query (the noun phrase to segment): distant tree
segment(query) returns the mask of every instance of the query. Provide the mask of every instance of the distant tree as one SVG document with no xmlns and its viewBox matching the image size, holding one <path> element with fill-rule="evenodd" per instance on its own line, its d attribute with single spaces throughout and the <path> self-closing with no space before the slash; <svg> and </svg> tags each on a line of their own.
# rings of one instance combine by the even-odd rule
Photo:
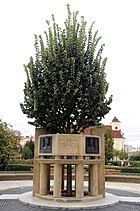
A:
<svg viewBox="0 0 140 211">
<path fill-rule="evenodd" d="M 32 138 L 31 140 L 26 142 L 25 145 L 25 147 L 29 147 L 29 149 L 30 149 L 32 153 L 32 157 L 34 157 L 34 141 L 32 141 Z"/>
<path fill-rule="evenodd" d="M 12 130 L 12 135 L 13 135 L 15 139 L 14 144 L 15 155 L 16 155 L 20 154 L 21 148 L 22 148 L 20 144 L 21 136 L 21 132 L 18 130 Z"/>
<path fill-rule="evenodd" d="M 22 158 L 26 159 L 30 159 L 33 158 L 32 153 L 32 151 L 28 148 L 30 147 L 25 146 L 22 150 Z"/>
<path fill-rule="evenodd" d="M 127 160 L 128 158 L 128 153 L 126 151 L 122 150 L 120 152 L 119 150 L 119 155 L 118 156 L 120 160 Z"/>
<path fill-rule="evenodd" d="M 107 100 L 106 95 L 109 85 L 106 80 L 105 66 L 107 59 L 102 59 L 102 53 L 104 48 L 104 44 L 97 47 L 101 38 L 97 36 L 98 30 L 92 35 L 94 22 L 91 25 L 87 33 L 86 22 L 82 15 L 80 23 L 78 20 L 78 11 L 71 13 L 70 6 L 67 4 L 68 16 L 64 23 L 64 27 L 62 30 L 55 21 L 54 15 L 52 15 L 52 23 L 47 20 L 48 29 L 45 33 L 46 39 L 46 43 L 40 34 L 40 36 L 35 35 L 35 44 L 36 56 L 34 60 L 31 56 L 29 63 L 24 66 L 27 77 L 24 90 L 24 103 L 20 104 L 23 113 L 34 121 L 28 122 L 36 127 L 44 128 L 49 133 L 72 133 L 78 133 L 80 129 L 82 131 L 87 127 L 99 124 L 101 120 L 110 110 L 110 105 L 112 101 L 112 95 Z"/>
<path fill-rule="evenodd" d="M 120 151 L 115 149 L 113 151 L 113 159 L 115 159 L 117 161 L 118 160 Z"/>
<path fill-rule="evenodd" d="M 111 159 L 113 159 L 113 155 L 114 149 L 113 148 L 114 142 L 112 134 L 112 130 L 108 128 L 105 128 L 105 159 L 106 163 Z"/>
<path fill-rule="evenodd" d="M 34 143 L 31 139 L 29 142 L 28 140 L 25 144 L 24 148 L 22 150 L 22 158 L 27 159 L 32 159 L 34 156 Z"/>
<path fill-rule="evenodd" d="M 0 164 L 5 166 L 9 159 L 17 152 L 16 149 L 16 140 L 14 136 L 13 137 L 13 133 L 12 126 L 8 124 L 5 122 L 3 122 L 0 118 Z"/>
</svg>

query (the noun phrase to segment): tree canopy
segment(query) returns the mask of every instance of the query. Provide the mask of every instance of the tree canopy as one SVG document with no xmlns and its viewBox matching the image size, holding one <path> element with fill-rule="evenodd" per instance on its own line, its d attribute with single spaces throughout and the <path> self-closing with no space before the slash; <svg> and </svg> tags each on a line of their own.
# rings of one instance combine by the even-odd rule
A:
<svg viewBox="0 0 140 211">
<path fill-rule="evenodd" d="M 14 138 L 13 131 L 11 125 L 10 125 L 5 122 L 3 122 L 0 118 L 0 164 L 4 164 L 3 165 L 7 163 L 11 156 L 15 155 L 17 152 L 18 151 L 17 146 L 17 140 L 15 136 Z"/>
<path fill-rule="evenodd" d="M 113 150 L 113 148 L 114 142 L 112 134 L 112 130 L 109 128 L 104 127 L 105 129 L 105 160 L 107 164 L 109 160 L 113 159 L 114 148 Z"/>
<path fill-rule="evenodd" d="M 35 58 L 31 57 L 29 63 L 24 67 L 27 77 L 24 89 L 24 102 L 20 104 L 23 113 L 33 121 L 28 122 L 36 127 L 44 128 L 49 133 L 77 133 L 84 130 L 87 127 L 99 124 L 101 120 L 110 110 L 110 105 L 112 101 L 112 95 L 107 100 L 106 95 L 109 85 L 106 80 L 105 66 L 107 59 L 102 57 L 102 53 L 104 48 L 104 44 L 99 45 L 100 38 L 98 35 L 98 31 L 93 32 L 94 21 L 91 25 L 89 29 L 87 29 L 87 23 L 84 19 L 84 17 L 78 18 L 78 11 L 72 13 L 69 5 L 67 5 L 68 16 L 64 23 L 64 28 L 61 28 L 56 22 L 53 14 L 51 22 L 47 21 L 47 31 L 45 31 L 45 41 L 41 35 L 35 35 L 35 50 L 36 54 Z"/>
<path fill-rule="evenodd" d="M 30 159 L 34 158 L 34 143 L 31 139 L 29 142 L 28 140 L 25 144 L 25 145 L 22 150 L 22 158 L 26 159 Z"/>
</svg>

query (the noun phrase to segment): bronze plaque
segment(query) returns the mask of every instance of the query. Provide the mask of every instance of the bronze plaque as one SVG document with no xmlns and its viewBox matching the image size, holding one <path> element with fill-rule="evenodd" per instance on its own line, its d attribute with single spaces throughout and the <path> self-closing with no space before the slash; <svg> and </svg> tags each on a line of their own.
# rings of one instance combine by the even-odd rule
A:
<svg viewBox="0 0 140 211">
<path fill-rule="evenodd" d="M 98 137 L 94 137 L 90 136 L 92 137 L 86 137 L 85 144 L 85 154 L 99 154 L 99 138 Z"/>
<path fill-rule="evenodd" d="M 40 146 L 39 153 L 52 153 L 52 137 L 50 136 L 44 136 L 39 138 L 41 139 L 39 140 L 40 142 Z"/>
</svg>

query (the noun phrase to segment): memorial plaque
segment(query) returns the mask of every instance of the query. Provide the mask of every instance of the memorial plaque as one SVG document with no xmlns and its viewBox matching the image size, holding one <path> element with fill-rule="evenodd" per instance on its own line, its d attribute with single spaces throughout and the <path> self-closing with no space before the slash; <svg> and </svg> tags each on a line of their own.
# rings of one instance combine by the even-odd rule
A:
<svg viewBox="0 0 140 211">
<path fill-rule="evenodd" d="M 39 153 L 52 153 L 52 137 L 50 136 L 44 136 L 39 138 L 41 139 L 39 140 L 40 142 Z"/>
<path fill-rule="evenodd" d="M 85 144 L 85 153 L 88 154 L 99 154 L 99 138 L 98 137 L 94 137 L 90 136 L 92 137 L 86 137 Z"/>
</svg>

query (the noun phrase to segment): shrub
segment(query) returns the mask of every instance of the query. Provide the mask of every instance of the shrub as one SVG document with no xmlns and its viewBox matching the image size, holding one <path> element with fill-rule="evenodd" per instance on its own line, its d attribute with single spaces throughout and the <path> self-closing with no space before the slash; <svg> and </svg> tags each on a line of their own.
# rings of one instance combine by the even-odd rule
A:
<svg viewBox="0 0 140 211">
<path fill-rule="evenodd" d="M 113 166 L 121 166 L 121 161 L 113 161 L 109 163 L 112 163 Z"/>
<path fill-rule="evenodd" d="M 122 167 L 121 170 L 121 172 L 126 173 L 140 173 L 140 168 L 138 167 Z"/>
<path fill-rule="evenodd" d="M 29 165 L 27 164 L 32 165 L 34 164 L 34 160 L 32 159 L 25 159 L 27 160 L 23 159 L 9 159 L 11 160 L 7 163 L 12 164 L 24 164 Z"/>
<path fill-rule="evenodd" d="M 33 165 L 19 164 L 7 164 L 5 170 L 8 171 L 31 171 L 31 170 L 33 167 Z"/>
<path fill-rule="evenodd" d="M 129 162 L 132 167 L 140 167 L 140 161 L 132 161 L 130 162 Z"/>
<path fill-rule="evenodd" d="M 140 161 L 140 153 L 136 153 L 138 154 L 132 155 L 130 156 L 129 161 Z"/>
<path fill-rule="evenodd" d="M 140 173 L 140 167 L 128 167 L 114 166 L 110 166 L 109 165 L 105 166 L 106 169 L 110 169 L 121 170 L 122 173 Z"/>
</svg>

